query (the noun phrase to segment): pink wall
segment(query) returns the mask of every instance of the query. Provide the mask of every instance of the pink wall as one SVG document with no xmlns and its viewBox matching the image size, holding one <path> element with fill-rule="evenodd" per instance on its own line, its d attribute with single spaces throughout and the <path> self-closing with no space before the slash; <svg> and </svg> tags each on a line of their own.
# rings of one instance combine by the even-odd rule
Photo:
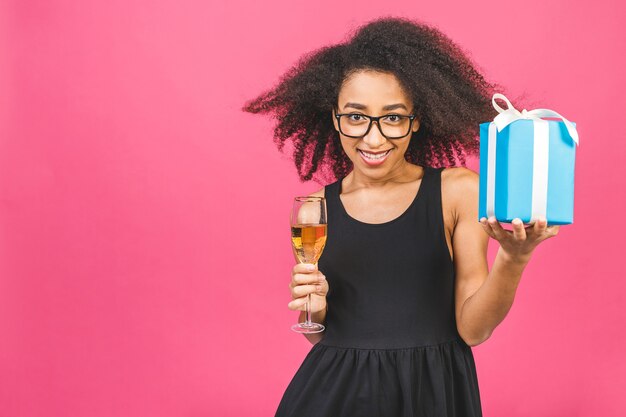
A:
<svg viewBox="0 0 626 417">
<path fill-rule="evenodd" d="M 474 349 L 485 416 L 617 416 L 626 414 L 626 379 L 625 292 L 621 229 L 610 226 L 626 211 L 624 187 L 626 151 L 624 57 L 626 12 L 623 2 L 607 0 L 575 4 L 569 1 L 485 2 L 449 1 L 346 2 L 158 1 L 33 0 L 0 2 L 0 149 L 0 416 L 273 416 L 283 391 L 311 345 L 288 329 L 298 315 L 287 308 L 292 257 L 287 226 L 291 197 L 315 190 L 317 183 L 300 184 L 291 162 L 275 150 L 271 135 L 272 121 L 238 111 L 245 100 L 270 87 L 302 53 L 339 40 L 355 25 L 390 12 L 434 23 L 468 50 L 487 76 L 542 107 L 552 108 L 578 123 L 581 140 L 577 161 L 575 225 L 562 227 L 559 236 L 543 244 L 526 270 L 512 311 L 488 341 Z"/>
</svg>

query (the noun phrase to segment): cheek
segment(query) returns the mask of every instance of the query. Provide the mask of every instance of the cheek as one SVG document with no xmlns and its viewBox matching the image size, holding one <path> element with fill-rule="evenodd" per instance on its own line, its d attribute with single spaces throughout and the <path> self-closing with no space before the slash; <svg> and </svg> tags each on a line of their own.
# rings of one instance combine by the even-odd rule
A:
<svg viewBox="0 0 626 417">
<path fill-rule="evenodd" d="M 341 145 L 341 146 L 345 154 L 350 155 L 356 152 L 355 145 L 355 143 L 351 141 L 342 138 L 340 139 Z"/>
</svg>

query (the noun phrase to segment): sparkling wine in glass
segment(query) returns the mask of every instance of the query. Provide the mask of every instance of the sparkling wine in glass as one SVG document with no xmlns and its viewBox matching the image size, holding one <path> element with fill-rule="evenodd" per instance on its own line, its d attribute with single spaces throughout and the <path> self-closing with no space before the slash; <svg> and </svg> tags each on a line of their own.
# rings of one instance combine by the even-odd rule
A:
<svg viewBox="0 0 626 417">
<path fill-rule="evenodd" d="M 323 197 L 310 197 L 295 197 L 291 214 L 291 239 L 294 252 L 300 263 L 306 263 L 317 264 L 325 245 L 327 236 L 327 225 L 326 202 Z M 317 333 L 322 331 L 326 328 L 322 324 L 311 322 L 310 314 L 311 297 L 309 293 L 306 305 L 306 317 L 305 322 L 296 324 L 291 327 L 294 331 L 301 333 Z"/>
</svg>

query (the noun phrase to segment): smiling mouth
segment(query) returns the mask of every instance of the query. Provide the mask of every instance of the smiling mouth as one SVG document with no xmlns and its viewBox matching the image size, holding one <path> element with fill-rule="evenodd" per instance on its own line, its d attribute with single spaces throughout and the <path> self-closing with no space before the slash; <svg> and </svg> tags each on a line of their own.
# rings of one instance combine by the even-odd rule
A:
<svg viewBox="0 0 626 417">
<path fill-rule="evenodd" d="M 364 151 L 360 149 L 357 149 L 358 152 L 367 159 L 373 161 L 380 160 L 384 158 L 390 153 L 392 149 L 385 151 L 377 153 L 372 153 Z"/>
</svg>

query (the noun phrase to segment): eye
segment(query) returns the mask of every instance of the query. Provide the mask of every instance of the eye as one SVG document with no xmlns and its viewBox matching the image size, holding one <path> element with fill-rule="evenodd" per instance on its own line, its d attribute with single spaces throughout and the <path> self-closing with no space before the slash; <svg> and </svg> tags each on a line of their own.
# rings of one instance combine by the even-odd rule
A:
<svg viewBox="0 0 626 417">
<path fill-rule="evenodd" d="M 389 115 L 385 116 L 385 120 L 392 123 L 396 123 L 401 121 L 403 117 L 404 116 L 399 115 L 391 114 L 393 115 Z"/>
<path fill-rule="evenodd" d="M 367 119 L 363 115 L 354 113 L 355 114 L 349 114 L 348 117 L 349 121 L 354 122 L 361 122 Z"/>
</svg>

